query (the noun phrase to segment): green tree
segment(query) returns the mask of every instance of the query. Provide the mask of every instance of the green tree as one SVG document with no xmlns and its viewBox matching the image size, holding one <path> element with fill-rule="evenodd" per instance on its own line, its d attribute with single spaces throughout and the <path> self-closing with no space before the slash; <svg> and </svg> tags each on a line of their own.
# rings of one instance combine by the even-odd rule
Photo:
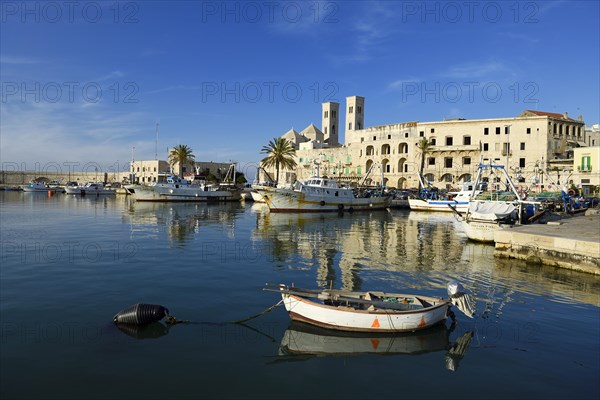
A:
<svg viewBox="0 0 600 400">
<path fill-rule="evenodd" d="M 426 155 L 430 151 L 432 146 L 428 139 L 426 138 L 422 138 L 417 144 L 417 149 L 420 151 L 421 155 L 421 160 L 419 173 L 421 177 L 421 179 L 424 179 L 423 172 L 424 172 Z M 419 181 L 419 192 L 422 188 L 421 181 Z"/>
<path fill-rule="evenodd" d="M 269 168 L 274 166 L 276 170 L 276 182 L 278 184 L 280 168 L 292 169 L 297 165 L 294 159 L 295 155 L 295 150 L 291 143 L 287 139 L 281 138 L 275 138 L 271 140 L 267 146 L 263 146 L 261 150 L 261 154 L 267 154 L 267 156 L 261 160 L 262 167 Z"/>
<path fill-rule="evenodd" d="M 189 146 L 181 144 L 176 146 L 171 150 L 169 154 L 168 161 L 172 169 L 175 164 L 179 164 L 179 168 L 178 175 L 181 179 L 183 171 L 183 165 L 193 165 L 195 161 L 195 156 L 192 149 Z"/>
</svg>

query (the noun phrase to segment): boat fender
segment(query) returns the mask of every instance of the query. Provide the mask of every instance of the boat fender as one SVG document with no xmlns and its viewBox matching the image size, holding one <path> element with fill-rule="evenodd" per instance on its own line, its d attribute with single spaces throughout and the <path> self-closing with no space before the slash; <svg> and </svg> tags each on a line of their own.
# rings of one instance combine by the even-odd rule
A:
<svg viewBox="0 0 600 400">
<path fill-rule="evenodd" d="M 325 204 L 324 200 L 323 202 L 322 200 L 320 203 L 321 206 L 324 206 Z"/>
<path fill-rule="evenodd" d="M 575 192 L 573 189 L 569 189 L 567 193 L 568 195 L 572 197 L 575 196 L 576 193 Z"/>
<path fill-rule="evenodd" d="M 146 325 L 151 323 L 160 321 L 164 317 L 169 315 L 169 310 L 161 305 L 139 303 L 122 310 L 113 317 L 113 322 L 119 324 Z"/>
<path fill-rule="evenodd" d="M 344 209 L 344 205 L 342 204 L 338 204 L 338 208 L 339 210 L 343 210 Z"/>
</svg>

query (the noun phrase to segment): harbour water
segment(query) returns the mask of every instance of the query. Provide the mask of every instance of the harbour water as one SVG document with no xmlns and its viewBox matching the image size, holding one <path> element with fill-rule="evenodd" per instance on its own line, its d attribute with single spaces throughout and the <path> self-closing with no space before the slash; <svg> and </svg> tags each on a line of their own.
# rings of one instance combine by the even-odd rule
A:
<svg viewBox="0 0 600 400">
<path fill-rule="evenodd" d="M 398 210 L 365 213 L 320 215 L 270 214 L 262 205 L 224 204 L 141 204 L 126 198 L 85 197 L 39 193 L 0 192 L 1 263 L 0 276 L 0 395 L 1 399 L 138 398 L 461 398 L 595 399 L 600 398 L 600 277 L 493 257 L 493 247 L 469 242 L 452 215 L 420 213 Z M 458 324 L 396 337 L 337 335 L 292 325 L 282 307 L 242 325 L 225 323 L 256 314 L 280 300 L 276 294 L 260 290 L 266 282 L 283 283 L 309 288 L 329 287 L 359 290 L 377 290 L 445 296 L 447 282 L 458 278 L 477 298 L 477 314 L 473 320 L 456 311 Z M 176 317 L 193 322 L 170 327 L 158 323 L 144 330 L 118 329 L 111 321 L 116 312 L 138 302 L 162 304 Z"/>
</svg>

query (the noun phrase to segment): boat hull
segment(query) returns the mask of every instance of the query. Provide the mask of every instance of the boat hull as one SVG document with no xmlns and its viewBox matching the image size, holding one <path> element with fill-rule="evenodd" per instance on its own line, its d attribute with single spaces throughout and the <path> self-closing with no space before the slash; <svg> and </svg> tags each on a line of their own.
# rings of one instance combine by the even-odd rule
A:
<svg viewBox="0 0 600 400">
<path fill-rule="evenodd" d="M 96 190 L 90 189 L 86 189 L 82 187 L 75 188 L 71 188 L 67 187 L 69 188 L 65 188 L 65 193 L 67 194 L 86 195 L 90 196 L 105 195 L 115 195 L 115 191 L 114 190 L 104 189 Z"/>
<path fill-rule="evenodd" d="M 495 232 L 503 229 L 507 225 L 496 222 L 490 221 L 480 221 L 471 219 L 462 221 L 464 231 L 467 236 L 470 240 L 486 243 L 494 243 L 494 234 Z"/>
<path fill-rule="evenodd" d="M 435 200 L 408 199 L 409 206 L 411 210 L 420 211 L 434 211 L 449 212 L 453 212 L 452 208 L 448 205 L 452 205 L 458 212 L 462 213 L 467 211 L 469 206 L 469 201 Z"/>
<path fill-rule="evenodd" d="M 154 187 L 150 187 L 139 185 L 127 185 L 126 188 L 129 194 L 133 195 L 136 201 L 163 202 L 215 202 L 238 201 L 241 199 L 241 193 L 234 191 L 205 191 L 198 188 L 182 187 L 178 188 Z"/>
<path fill-rule="evenodd" d="M 291 294 L 283 293 L 282 296 L 285 307 L 293 321 L 299 321 L 325 328 L 344 331 L 361 332 L 379 332 L 383 333 L 402 332 L 410 332 L 431 327 L 444 322 L 447 317 L 447 313 L 451 303 L 447 300 L 428 298 L 423 299 L 432 302 L 433 306 L 418 310 L 406 311 L 398 311 L 386 309 L 364 310 L 358 310 L 347 307 L 339 307 L 322 304 Z"/>
<path fill-rule="evenodd" d="M 263 197 L 271 212 L 320 212 L 359 211 L 384 209 L 390 206 L 390 197 L 350 198 L 338 198 L 331 196 L 310 195 L 292 190 L 280 189 L 275 189 L 271 190 L 260 190 L 258 191 Z"/>
</svg>

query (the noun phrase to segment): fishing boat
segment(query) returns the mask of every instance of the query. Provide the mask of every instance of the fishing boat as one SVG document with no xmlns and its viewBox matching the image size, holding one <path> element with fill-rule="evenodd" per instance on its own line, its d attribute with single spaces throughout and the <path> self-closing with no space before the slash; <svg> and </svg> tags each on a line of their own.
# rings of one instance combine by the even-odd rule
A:
<svg viewBox="0 0 600 400">
<path fill-rule="evenodd" d="M 387 208 L 390 204 L 390 196 L 380 192 L 354 189 L 339 186 L 337 180 L 321 177 L 313 177 L 304 182 L 297 181 L 292 189 L 271 188 L 267 189 L 257 189 L 258 193 L 262 195 L 271 212 L 324 212 L 374 210 Z"/>
<path fill-rule="evenodd" d="M 469 205 L 469 201 L 476 195 L 482 192 L 481 188 L 486 185 L 480 184 L 477 187 L 475 182 L 467 182 L 463 183 L 461 190 L 457 192 L 450 192 L 445 196 L 440 196 L 437 190 L 429 185 L 425 185 L 422 178 L 418 174 L 422 189 L 418 198 L 408 198 L 408 203 L 411 210 L 420 211 L 432 211 L 453 212 L 449 205 L 453 206 L 458 212 L 466 212 Z"/>
<path fill-rule="evenodd" d="M 398 332 L 410 332 L 428 328 L 444 322 L 448 316 L 455 317 L 449 308 L 454 304 L 470 318 L 475 313 L 474 303 L 458 282 L 453 281 L 448 284 L 449 298 L 443 298 L 406 294 L 397 294 L 372 291 L 364 292 L 356 292 L 330 289 L 320 290 L 301 289 L 284 285 L 267 285 L 266 290 L 280 292 L 283 303 L 291 319 L 325 328 L 344 331 L 389 333 Z"/>
<path fill-rule="evenodd" d="M 89 182 L 82 186 L 69 186 L 65 187 L 65 193 L 69 194 L 88 195 L 96 196 L 103 195 L 115 195 L 115 191 L 112 189 L 104 187 L 103 183 Z"/>
<path fill-rule="evenodd" d="M 494 243 L 494 232 L 516 225 L 533 222 L 542 216 L 545 212 L 540 207 L 541 203 L 537 201 L 526 201 L 527 194 L 517 189 L 503 165 L 494 164 L 490 162 L 489 164 L 480 163 L 477 176 L 476 183 L 482 181 L 484 172 L 489 172 L 492 176 L 500 173 L 500 177 L 496 177 L 495 191 L 474 193 L 465 213 L 454 207 L 449 207 L 458 215 L 468 239 L 480 242 L 489 243 Z M 506 185 L 505 190 L 499 190 L 501 184 Z"/>
</svg>

